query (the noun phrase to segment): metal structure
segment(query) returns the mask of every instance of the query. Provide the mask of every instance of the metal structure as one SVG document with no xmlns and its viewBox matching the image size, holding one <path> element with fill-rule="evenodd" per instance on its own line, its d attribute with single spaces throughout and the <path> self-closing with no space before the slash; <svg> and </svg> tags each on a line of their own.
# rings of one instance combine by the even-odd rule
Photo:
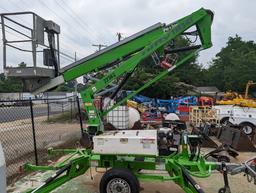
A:
<svg viewBox="0 0 256 193">
<path fill-rule="evenodd" d="M 255 99 L 251 98 L 249 98 L 249 88 L 254 85 L 256 84 L 251 80 L 249 80 L 246 85 L 245 92 L 245 94 L 243 95 L 241 95 L 235 92 L 229 91 L 225 93 L 224 98 L 224 99 L 216 101 L 216 104 L 221 105 L 234 105 L 244 107 L 252 108 L 256 108 L 256 103 Z"/>
<path fill-rule="evenodd" d="M 34 92 L 42 92 L 83 75 L 105 71 L 104 76 L 86 89 L 81 94 L 88 117 L 88 126 L 83 135 L 93 139 L 93 149 L 63 150 L 59 151 L 71 154 L 65 161 L 54 166 L 36 166 L 28 164 L 24 166 L 28 170 L 57 170 L 56 174 L 45 181 L 42 185 L 35 189 L 27 192 L 49 192 L 60 186 L 66 182 L 76 177 L 85 173 L 90 167 L 105 168 L 113 168 L 106 172 L 102 178 L 100 185 L 100 193 L 113 192 L 139 193 L 139 180 L 156 180 L 165 181 L 172 180 L 177 184 L 187 193 L 200 193 L 204 192 L 200 186 L 193 180 L 192 176 L 205 178 L 211 175 L 211 171 L 215 169 L 222 171 L 230 171 L 234 168 L 238 169 L 237 173 L 242 172 L 255 177 L 254 159 L 243 165 L 233 165 L 229 167 L 224 164 L 206 161 L 200 153 L 200 136 L 188 135 L 187 131 L 181 128 L 170 128 L 157 131 L 145 131 L 143 136 L 140 135 L 140 131 L 115 131 L 109 139 L 110 134 L 104 132 L 103 121 L 105 115 L 131 98 L 144 89 L 158 81 L 176 68 L 184 64 L 201 50 L 212 47 L 211 38 L 211 26 L 213 18 L 213 13 L 209 10 L 201 8 L 195 12 L 168 25 L 160 23 L 154 25 L 138 33 L 102 50 L 80 60 L 60 70 L 60 75 L 52 79 L 46 84 L 41 84 L 42 87 Z M 93 99 L 96 94 L 106 88 L 115 81 L 119 80 L 119 85 L 109 98 L 114 99 L 118 92 L 142 61 L 152 55 L 159 68 L 164 68 L 160 73 L 150 80 L 139 89 L 129 94 L 110 108 L 108 108 L 104 111 L 99 111 L 96 107 Z M 173 43 L 176 38 L 183 35 L 198 35 L 201 43 L 193 46 L 174 48 Z M 105 142 L 109 144 L 112 143 L 118 145 L 125 150 L 125 153 L 113 152 L 116 148 L 108 149 L 108 153 L 104 153 L 107 147 L 103 146 Z M 146 175 L 142 170 L 163 170 L 168 172 L 169 176 L 151 173 Z M 166 149 L 160 149 L 164 147 L 165 138 L 177 149 L 171 152 L 172 146 L 167 145 Z M 129 141 L 130 139 L 140 143 L 137 149 L 131 147 Z M 175 63 L 170 64 L 171 57 L 173 53 L 175 56 Z M 141 148 L 149 148 L 153 151 L 141 151 Z M 187 31 L 194 26 L 197 31 Z M 229 189 L 228 185 L 224 187 L 224 191 Z M 51 153 L 58 151 L 50 150 Z M 103 139 L 105 134 L 106 141 Z M 100 148 L 101 152 L 96 150 Z"/>
<path fill-rule="evenodd" d="M 159 23 L 152 26 L 102 50 L 80 60 L 66 67 L 61 70 L 61 75 L 53 79 L 47 84 L 44 85 L 35 92 L 42 92 L 68 81 L 72 80 L 86 74 L 97 72 L 110 67 L 112 69 L 100 80 L 83 92 L 82 91 L 81 95 L 85 104 L 85 108 L 89 116 L 88 125 L 88 132 L 91 134 L 98 134 L 104 131 L 101 118 L 116 107 L 123 103 L 128 99 L 134 96 L 142 90 L 152 85 L 177 67 L 187 62 L 191 58 L 200 50 L 208 48 L 211 46 L 211 34 L 210 27 L 213 15 L 209 14 L 205 10 L 201 9 L 193 14 L 183 18 L 171 24 L 167 25 Z M 186 56 L 179 58 L 175 65 L 170 66 L 164 71 L 159 74 L 138 90 L 130 94 L 111 108 L 104 112 L 98 112 L 93 103 L 93 96 L 98 92 L 106 88 L 112 82 L 123 77 L 120 87 L 114 92 L 113 97 L 117 94 L 121 87 L 132 74 L 141 61 L 153 54 L 156 55 L 169 55 L 178 52 L 176 53 L 187 52 Z M 167 49 L 165 48 L 169 43 L 180 35 L 199 35 L 202 45 L 198 45 L 184 48 Z M 195 32 L 184 32 L 191 27 L 196 26 L 198 30 Z M 158 56 L 161 57 L 166 58 L 166 56 Z"/>
<path fill-rule="evenodd" d="M 57 24 L 52 21 L 45 20 L 36 14 L 32 12 L 17 12 L 13 13 L 2 13 L 1 16 L 2 40 L 3 40 L 3 63 L 4 71 L 6 76 L 14 77 L 18 77 L 24 80 L 24 85 L 26 86 L 26 90 L 36 89 L 39 83 L 46 83 L 49 78 L 52 78 L 58 75 L 59 67 L 60 69 L 60 63 L 59 40 L 60 28 Z M 18 66 L 18 64 L 10 64 L 7 57 L 8 53 L 8 48 L 12 48 L 20 52 L 27 53 L 31 53 L 31 64 L 24 64 L 27 66 Z M 7 33 L 11 33 L 14 36 L 11 38 L 7 38 Z M 39 53 L 43 53 L 43 57 L 38 55 Z M 27 45 L 24 49 L 25 43 L 26 45 L 30 44 L 29 49 Z M 25 21 L 20 19 L 29 18 Z M 42 68 L 43 65 L 49 68 Z M 38 63 L 39 59 L 41 59 L 41 63 Z"/>
<path fill-rule="evenodd" d="M 252 141 L 249 136 L 244 133 L 243 128 L 242 128 L 238 126 L 227 125 L 220 128 L 217 134 L 217 138 L 221 141 L 222 144 L 226 144 L 238 151 L 245 151 L 256 152 L 256 149 L 253 143 L 253 139 Z"/>
<path fill-rule="evenodd" d="M 220 125 L 220 121 L 218 115 L 219 115 L 219 111 L 220 110 L 216 109 L 206 106 L 192 106 L 189 113 L 189 119 L 190 123 L 194 126 L 199 127 L 205 123 L 207 122 L 208 123 L 218 126 Z"/>
<path fill-rule="evenodd" d="M 249 88 L 254 85 L 256 85 L 256 83 L 251 80 L 249 80 L 246 85 L 245 95 L 244 98 L 247 99 L 249 98 L 248 94 L 249 96 Z"/>
</svg>

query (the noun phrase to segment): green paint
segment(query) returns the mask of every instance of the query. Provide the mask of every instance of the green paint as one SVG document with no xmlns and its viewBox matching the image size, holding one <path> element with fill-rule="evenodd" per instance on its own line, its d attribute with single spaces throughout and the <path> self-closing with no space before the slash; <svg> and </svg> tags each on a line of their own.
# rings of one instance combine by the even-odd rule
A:
<svg viewBox="0 0 256 193">
<path fill-rule="evenodd" d="M 104 116 L 110 111 L 119 106 L 125 102 L 136 94 L 155 83 L 168 74 L 171 70 L 164 71 L 148 82 L 142 87 L 133 93 L 129 95 L 124 99 L 116 104 L 105 112 L 102 113 L 98 112 L 94 105 L 93 101 L 93 97 L 94 93 L 98 92 L 106 88 L 113 81 L 129 72 L 133 71 L 139 64 L 141 62 L 148 57 L 150 57 L 153 52 L 160 50 L 172 40 L 178 36 L 191 27 L 195 25 L 197 28 L 203 49 L 209 48 L 211 45 L 211 27 L 212 21 L 211 15 L 209 15 L 207 11 L 203 9 L 199 9 L 199 10 L 175 22 L 175 26 L 169 29 L 164 26 L 160 29 L 161 33 L 155 34 L 155 36 L 149 36 L 145 35 L 140 37 L 139 40 L 145 39 L 146 44 L 143 44 L 143 49 L 139 51 L 134 54 L 128 59 L 120 63 L 120 65 L 116 68 L 111 71 L 104 77 L 93 85 L 81 93 L 81 95 L 85 104 L 91 104 L 89 105 L 84 105 L 89 118 L 88 123 L 88 127 L 89 133 L 94 133 L 98 134 L 103 132 L 104 130 L 102 122 L 102 116 Z M 194 50 L 187 56 L 185 56 L 179 60 L 177 64 L 173 68 L 173 69 L 185 64 L 189 59 L 196 55 L 199 50 Z M 130 47 L 129 52 L 121 54 L 127 55 L 136 51 L 134 47 Z M 81 69 L 79 70 L 72 69 L 73 73 L 81 74 Z M 86 67 L 83 71 L 85 75 L 88 72 Z M 135 44 L 138 40 L 136 39 L 130 42 Z M 98 65 L 94 66 L 94 70 L 97 71 Z M 105 64 L 108 64 L 108 61 L 105 61 Z M 65 72 L 64 75 L 65 77 L 65 74 L 70 72 Z M 116 58 L 114 54 L 112 57 Z M 80 64 L 83 66 L 85 64 Z"/>
<path fill-rule="evenodd" d="M 78 176 L 83 174 L 91 167 L 91 163 L 97 163 L 97 168 L 126 168 L 132 171 L 136 175 L 138 179 L 148 181 L 173 181 L 179 185 L 186 193 L 192 193 L 196 192 L 185 180 L 181 171 L 181 167 L 185 167 L 191 175 L 196 177 L 205 178 L 210 176 L 212 170 L 216 169 L 216 164 L 213 162 L 208 162 L 200 155 L 199 159 L 194 158 L 193 160 L 189 160 L 190 156 L 188 150 L 188 145 L 182 145 L 183 149 L 180 153 L 167 156 L 158 157 L 154 156 L 144 156 L 144 161 L 136 161 L 136 158 L 141 158 L 141 156 L 135 155 L 101 155 L 92 153 L 90 150 L 82 149 L 84 150 L 73 150 L 68 154 L 68 150 L 66 153 L 71 156 L 64 161 L 59 163 L 54 166 L 48 166 L 48 170 L 57 170 L 63 167 L 69 163 L 71 163 L 71 167 L 69 169 L 66 174 L 54 180 L 46 186 L 36 191 L 38 193 L 44 193 L 49 192 L 60 186 L 70 180 Z M 155 174 L 154 172 L 146 174 L 139 173 L 139 171 L 144 170 L 150 170 L 154 171 L 159 169 L 159 164 L 161 164 L 166 168 L 161 168 L 166 171 L 167 171 L 169 175 L 161 174 Z M 26 170 L 35 171 L 43 169 L 41 167 L 28 164 L 25 166 Z M 47 166 L 43 168 L 45 170 Z M 31 192 L 31 190 L 27 192 Z"/>
<path fill-rule="evenodd" d="M 130 58 L 120 63 L 120 65 L 107 74 L 104 78 L 98 81 L 83 92 L 81 94 L 89 119 L 88 123 L 89 129 L 94 130 L 97 134 L 104 131 L 103 125 L 101 119 L 108 111 L 103 113 L 98 112 L 93 103 L 93 94 L 106 88 L 113 81 L 126 73 L 134 70 L 142 60 L 150 56 L 153 52 L 158 51 L 162 52 L 165 45 L 191 27 L 195 25 L 197 28 L 203 49 L 211 47 L 211 31 L 212 15 L 206 10 L 202 8 L 188 16 L 176 21 L 174 25 L 167 29 L 164 25 L 143 35 L 131 41 L 126 44 L 110 50 L 86 62 L 80 64 L 64 72 L 63 74 L 65 81 L 72 80 L 80 76 L 91 72 L 96 71 L 110 63 L 120 59 L 130 54 Z M 63 175 L 53 180 L 47 185 L 42 187 L 35 192 L 40 193 L 44 193 L 49 192 L 62 185 L 68 181 L 78 176 L 83 174 L 91 167 L 91 163 L 97 164 L 101 168 L 127 168 L 133 172 L 139 179 L 146 180 L 172 180 L 176 183 L 187 193 L 197 193 L 193 186 L 187 183 L 183 176 L 181 168 L 186 168 L 191 175 L 204 178 L 209 176 L 212 170 L 216 169 L 215 163 L 210 162 L 206 162 L 201 155 L 197 161 L 195 157 L 193 160 L 189 160 L 188 144 L 183 144 L 182 152 L 165 157 L 144 156 L 144 161 L 137 161 L 138 155 L 117 155 L 95 154 L 90 150 L 61 150 L 57 151 L 51 150 L 50 154 L 60 153 L 71 154 L 68 158 L 54 166 L 35 166 L 28 163 L 24 169 L 31 170 L 56 170 L 70 165 L 67 172 Z M 175 66 L 168 70 L 162 72 L 139 89 L 114 106 L 112 109 L 120 105 L 139 92 L 153 84 L 165 76 L 174 69 L 184 64 L 200 50 L 190 51 L 190 53 L 179 60 Z M 169 176 L 156 175 L 152 174 L 147 175 L 138 173 L 141 169 L 150 170 L 156 170 L 161 166 L 168 172 Z M 162 162 L 159 162 L 159 157 Z M 27 192 L 33 192 L 31 190 Z"/>
</svg>

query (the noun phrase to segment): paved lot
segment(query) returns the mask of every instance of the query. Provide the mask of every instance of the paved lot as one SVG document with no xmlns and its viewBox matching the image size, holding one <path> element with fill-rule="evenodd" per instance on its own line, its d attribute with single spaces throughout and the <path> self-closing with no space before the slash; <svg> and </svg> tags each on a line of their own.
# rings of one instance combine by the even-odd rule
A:
<svg viewBox="0 0 256 193">
<path fill-rule="evenodd" d="M 0 107 L 0 123 L 12 121 L 16 120 L 27 119 L 31 117 L 31 115 L 30 106 L 20 106 L 18 107 Z M 47 105 L 45 104 L 43 105 L 34 105 L 33 108 L 34 117 L 45 116 L 47 115 L 48 111 Z M 62 112 L 62 108 L 61 104 L 54 104 L 56 105 L 51 104 L 50 106 L 49 113 L 51 115 Z M 65 105 L 64 107 L 63 105 L 63 110 L 67 110 L 67 108 L 70 108 L 70 105 Z"/>
</svg>

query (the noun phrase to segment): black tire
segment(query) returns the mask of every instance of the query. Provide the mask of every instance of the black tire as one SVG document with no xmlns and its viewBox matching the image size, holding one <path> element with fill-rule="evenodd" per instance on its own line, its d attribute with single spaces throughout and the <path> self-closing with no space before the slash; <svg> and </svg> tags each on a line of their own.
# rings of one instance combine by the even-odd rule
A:
<svg viewBox="0 0 256 193">
<path fill-rule="evenodd" d="M 220 122 L 221 125 L 227 125 L 229 122 L 229 117 L 225 117 L 221 119 Z"/>
<path fill-rule="evenodd" d="M 102 177 L 100 183 L 100 193 L 117 193 L 122 191 L 120 190 L 124 190 L 125 193 L 139 193 L 140 188 L 138 179 L 137 179 L 131 171 L 127 169 L 120 169 L 115 168 L 108 170 Z"/>
<path fill-rule="evenodd" d="M 245 123 L 242 123 L 239 125 L 243 131 L 246 135 L 250 135 L 253 134 L 255 127 L 253 124 L 247 122 L 243 122 Z"/>
<path fill-rule="evenodd" d="M 226 192 L 226 188 L 220 188 L 218 192 L 219 193 L 225 193 Z"/>
</svg>

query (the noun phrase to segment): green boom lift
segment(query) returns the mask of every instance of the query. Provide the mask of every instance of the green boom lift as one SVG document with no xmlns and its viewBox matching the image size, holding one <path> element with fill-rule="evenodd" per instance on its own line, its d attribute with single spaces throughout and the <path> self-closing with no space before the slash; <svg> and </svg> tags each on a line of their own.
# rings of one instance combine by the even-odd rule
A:
<svg viewBox="0 0 256 193">
<path fill-rule="evenodd" d="M 102 120 L 107 113 L 124 103 L 130 98 L 159 80 L 178 67 L 184 64 L 193 57 L 201 50 L 212 47 L 211 38 L 211 27 L 213 19 L 213 15 L 212 11 L 201 8 L 193 13 L 168 25 L 160 23 L 156 24 L 117 43 L 78 61 L 60 70 L 56 68 L 55 77 L 36 90 L 35 93 L 46 91 L 63 83 L 91 73 L 99 72 L 105 69 L 109 69 L 107 74 L 80 94 L 83 100 L 88 117 L 88 127 L 83 131 L 86 136 L 87 133 L 94 138 L 101 135 L 104 131 Z M 106 171 L 102 178 L 100 185 L 100 193 L 118 192 L 127 193 L 139 193 L 139 180 L 146 180 L 173 181 L 177 184 L 187 193 L 200 193 L 204 192 L 191 176 L 205 178 L 210 176 L 212 170 L 218 170 L 223 171 L 225 186 L 219 192 L 229 192 L 229 188 L 227 178 L 227 172 L 239 173 L 244 172 L 249 175 L 255 176 L 255 168 L 252 163 L 255 161 L 255 158 L 243 164 L 238 165 L 234 164 L 226 165 L 225 163 L 211 162 L 206 161 L 199 150 L 196 156 L 191 150 L 191 148 L 197 148 L 199 141 L 198 136 L 190 135 L 184 131 L 181 135 L 181 144 L 182 150 L 168 155 L 141 155 L 133 152 L 117 154 L 95 152 L 94 149 L 54 150 L 49 150 L 49 154 L 60 153 L 65 153 L 70 155 L 66 160 L 53 166 L 37 166 L 29 164 L 24 165 L 26 170 L 57 170 L 55 175 L 46 180 L 42 185 L 27 192 L 45 193 L 49 192 L 59 187 L 68 181 L 83 174 L 92 167 L 101 168 L 105 168 Z M 102 112 L 97 110 L 94 104 L 93 97 L 99 92 L 105 89 L 118 78 L 123 78 L 120 84 L 113 93 L 114 97 L 141 62 L 152 55 L 157 64 L 165 69 L 136 91 L 133 92 L 115 104 L 110 108 Z M 198 35 L 200 39 L 201 44 L 187 47 L 173 48 L 170 46 L 174 39 L 183 35 Z M 185 52 L 174 63 L 170 64 L 172 53 Z M 143 173 L 142 170 L 161 170 L 166 171 L 168 175 L 152 173 Z M 187 31 L 192 27 L 196 27 L 194 31 Z M 126 142 L 126 139 L 119 139 Z"/>
</svg>

